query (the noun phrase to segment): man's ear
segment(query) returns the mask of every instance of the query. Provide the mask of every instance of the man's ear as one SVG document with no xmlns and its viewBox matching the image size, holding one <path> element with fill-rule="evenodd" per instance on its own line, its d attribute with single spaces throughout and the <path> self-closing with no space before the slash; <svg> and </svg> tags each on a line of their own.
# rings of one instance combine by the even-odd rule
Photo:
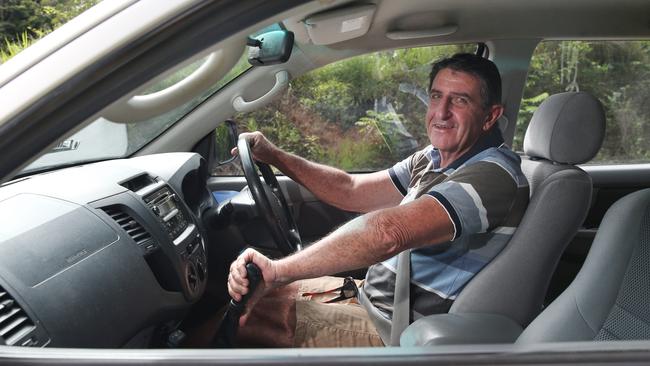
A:
<svg viewBox="0 0 650 366">
<path fill-rule="evenodd" d="M 488 114 L 483 124 L 482 129 L 485 131 L 489 130 L 497 121 L 502 115 L 504 111 L 504 107 L 502 105 L 496 104 L 497 105 L 492 105 L 489 109 Z"/>
</svg>

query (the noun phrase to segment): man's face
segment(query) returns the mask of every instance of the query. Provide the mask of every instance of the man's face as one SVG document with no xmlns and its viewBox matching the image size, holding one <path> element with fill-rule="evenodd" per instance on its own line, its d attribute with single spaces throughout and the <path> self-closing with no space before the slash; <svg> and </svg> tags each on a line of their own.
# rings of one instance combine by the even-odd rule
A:
<svg viewBox="0 0 650 366">
<path fill-rule="evenodd" d="M 501 114 L 502 110 L 500 106 L 492 106 L 486 110 L 483 106 L 483 101 L 480 93 L 481 81 L 473 75 L 460 71 L 455 71 L 451 69 L 441 69 L 433 81 L 430 93 L 430 100 L 426 118 L 428 135 L 432 145 L 440 150 L 443 160 L 454 160 L 459 157 L 470 148 L 476 142 L 483 131 L 487 131 Z"/>
</svg>

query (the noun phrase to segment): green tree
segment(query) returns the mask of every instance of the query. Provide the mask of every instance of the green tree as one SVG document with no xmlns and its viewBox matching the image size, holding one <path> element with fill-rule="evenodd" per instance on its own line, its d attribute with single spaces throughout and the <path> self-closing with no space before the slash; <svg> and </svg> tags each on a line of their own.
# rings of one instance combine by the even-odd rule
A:
<svg viewBox="0 0 650 366">
<path fill-rule="evenodd" d="M 540 44 L 533 55 L 523 99 L 518 117 L 517 130 L 513 146 L 517 151 L 522 149 L 522 138 L 534 110 L 548 95 L 566 91 L 585 91 L 594 95 L 603 103 L 606 114 L 606 138 L 600 151 L 595 160 L 601 162 L 629 162 L 650 160 L 650 150 L 648 144 L 650 133 L 646 121 L 650 113 L 650 106 L 647 102 L 650 94 L 650 41 L 623 41 L 593 42 L 565 41 L 548 41 Z"/>
<path fill-rule="evenodd" d="M 44 36 L 87 9 L 99 2 L 99 0 L 1 0 L 0 5 L 0 33 L 3 37 L 0 47 L 0 52 L 3 62 L 31 44 L 35 40 Z"/>
<path fill-rule="evenodd" d="M 41 6 L 41 1 L 35 0 L 3 0 L 0 4 L 0 34 L 3 34 L 6 41 L 11 42 L 16 42 L 23 33 L 26 33 L 28 37 L 36 37 L 43 31 L 52 29 L 52 21 L 48 16 Z"/>
<path fill-rule="evenodd" d="M 318 69 L 292 80 L 291 86 L 282 98 L 262 110 L 238 116 L 239 128 L 247 130 L 260 129 L 282 147 L 310 159 L 354 171 L 381 169 L 400 158 L 403 149 L 398 148 L 406 137 L 394 126 L 399 123 L 423 146 L 428 143 L 424 121 L 427 106 L 412 93 L 401 91 L 400 84 L 408 84 L 411 90 L 418 90 L 427 94 L 431 62 L 454 53 L 473 51 L 474 45 L 460 46 L 453 45 L 384 51 L 343 60 Z M 382 109 L 379 105 L 393 107 L 390 113 Z"/>
</svg>

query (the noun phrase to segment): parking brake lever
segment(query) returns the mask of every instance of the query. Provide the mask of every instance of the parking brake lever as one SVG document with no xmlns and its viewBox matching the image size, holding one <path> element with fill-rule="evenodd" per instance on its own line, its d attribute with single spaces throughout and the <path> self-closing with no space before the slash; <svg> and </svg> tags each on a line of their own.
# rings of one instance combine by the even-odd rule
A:
<svg viewBox="0 0 650 366">
<path fill-rule="evenodd" d="M 212 341 L 212 346 L 218 348 L 232 348 L 235 344 L 235 339 L 239 325 L 239 318 L 244 311 L 247 303 L 262 279 L 263 279 L 261 271 L 258 266 L 251 262 L 246 264 L 247 277 L 249 281 L 249 290 L 247 294 L 243 296 L 240 301 L 231 300 L 221 322 L 220 326 L 215 335 Z"/>
</svg>

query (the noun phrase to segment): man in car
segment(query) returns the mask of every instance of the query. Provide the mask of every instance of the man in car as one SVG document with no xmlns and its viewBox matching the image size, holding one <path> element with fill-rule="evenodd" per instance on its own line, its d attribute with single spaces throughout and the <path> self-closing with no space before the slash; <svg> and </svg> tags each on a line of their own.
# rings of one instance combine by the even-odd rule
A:
<svg viewBox="0 0 650 366">
<path fill-rule="evenodd" d="M 503 112 L 501 101 L 501 80 L 497 68 L 491 61 L 472 54 L 458 54 L 433 64 L 429 85 L 429 103 L 426 119 L 427 134 L 432 143 L 389 169 L 369 174 L 352 175 L 337 169 L 312 162 L 279 149 L 258 132 L 246 134 L 255 158 L 275 166 L 287 175 L 307 188 L 323 201 L 345 210 L 364 213 L 303 250 L 285 258 L 272 260 L 249 248 L 231 265 L 228 284 L 229 293 L 236 301 L 248 292 L 245 264 L 253 261 L 261 270 L 264 279 L 248 305 L 248 312 L 239 320 L 242 325 L 247 322 L 257 301 L 266 296 L 242 331 L 255 336 L 257 344 L 281 346 L 367 346 L 383 344 L 364 308 L 355 301 L 329 303 L 304 299 L 324 297 L 312 295 L 341 285 L 342 280 L 324 276 L 370 266 L 365 281 L 359 290 L 368 307 L 374 307 L 384 318 L 391 319 L 395 286 L 397 254 L 410 249 L 411 270 L 410 305 L 411 319 L 435 313 L 447 312 L 456 297 L 468 281 L 504 247 L 521 218 L 528 200 L 528 185 L 520 169 L 520 158 L 506 146 L 496 123 Z"/>
</svg>

